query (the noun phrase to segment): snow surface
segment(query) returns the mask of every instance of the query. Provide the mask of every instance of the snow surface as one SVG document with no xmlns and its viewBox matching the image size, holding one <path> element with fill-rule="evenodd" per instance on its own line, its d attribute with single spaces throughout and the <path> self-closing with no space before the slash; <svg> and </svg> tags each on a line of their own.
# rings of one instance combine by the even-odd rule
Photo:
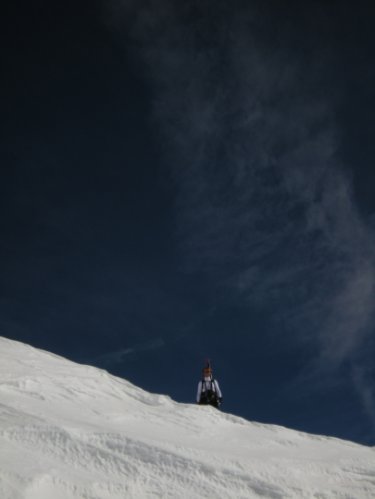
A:
<svg viewBox="0 0 375 499">
<path fill-rule="evenodd" d="M 375 449 L 336 439 L 306 434 L 281 427 L 250 422 L 209 407 L 176 403 L 166 396 L 150 394 L 122 379 L 109 375 L 106 371 L 72 362 L 52 354 L 0 337 L 0 499 L 40 499 L 209 498 L 320 498 L 375 498 Z"/>
</svg>

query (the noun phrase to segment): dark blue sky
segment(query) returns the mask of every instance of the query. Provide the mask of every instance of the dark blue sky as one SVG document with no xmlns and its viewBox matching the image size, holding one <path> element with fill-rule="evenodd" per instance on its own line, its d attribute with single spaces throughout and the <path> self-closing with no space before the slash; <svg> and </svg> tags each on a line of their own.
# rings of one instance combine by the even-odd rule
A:
<svg viewBox="0 0 375 499">
<path fill-rule="evenodd" d="M 2 78 L 0 301 L 0 334 L 109 370 L 151 391 L 168 394 L 178 401 L 193 402 L 204 358 L 210 357 L 224 394 L 224 410 L 252 419 L 375 444 L 374 354 L 375 213 L 374 124 L 375 88 L 373 25 L 375 15 L 370 2 L 350 5 L 342 2 L 289 2 L 287 9 L 276 2 L 192 2 L 115 0 L 111 2 L 13 2 L 4 9 L 2 34 L 5 65 Z"/>
</svg>

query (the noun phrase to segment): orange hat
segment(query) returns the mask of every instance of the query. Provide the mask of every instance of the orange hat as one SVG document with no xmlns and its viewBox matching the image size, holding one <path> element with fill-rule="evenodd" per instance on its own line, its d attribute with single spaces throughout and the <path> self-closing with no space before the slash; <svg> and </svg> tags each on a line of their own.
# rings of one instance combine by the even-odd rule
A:
<svg viewBox="0 0 375 499">
<path fill-rule="evenodd" d="M 202 370 L 204 375 L 208 376 L 212 374 L 212 370 L 210 366 L 207 366 L 202 369 L 204 370 Z"/>
</svg>

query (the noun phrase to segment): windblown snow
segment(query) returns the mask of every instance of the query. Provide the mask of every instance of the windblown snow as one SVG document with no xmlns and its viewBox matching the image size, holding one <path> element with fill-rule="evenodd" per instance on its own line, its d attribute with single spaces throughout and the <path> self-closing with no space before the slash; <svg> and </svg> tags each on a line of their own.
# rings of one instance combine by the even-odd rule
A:
<svg viewBox="0 0 375 499">
<path fill-rule="evenodd" d="M 336 439 L 306 434 L 280 427 L 254 423 L 209 407 L 176 403 L 166 396 L 150 394 L 122 379 L 112 376 L 105 371 L 85 365 L 80 365 L 24 344 L 0 337 L 0 499 L 35 499 L 214 498 L 356 498 L 375 498 L 375 449 Z"/>
</svg>

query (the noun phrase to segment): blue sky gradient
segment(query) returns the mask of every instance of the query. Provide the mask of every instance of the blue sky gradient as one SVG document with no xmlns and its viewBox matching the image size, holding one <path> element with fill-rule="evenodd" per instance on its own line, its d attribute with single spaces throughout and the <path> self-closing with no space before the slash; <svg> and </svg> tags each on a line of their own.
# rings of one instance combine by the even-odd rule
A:
<svg viewBox="0 0 375 499">
<path fill-rule="evenodd" d="M 8 8 L 8 30 L 4 30 L 6 70 L 2 142 L 2 163 L 1 334 L 104 368 L 150 390 L 169 394 L 179 401 L 193 402 L 204 358 L 210 357 L 224 394 L 224 409 L 244 417 L 347 438 L 369 444 L 375 441 L 374 341 L 375 229 L 373 117 L 371 111 L 375 103 L 371 9 L 328 5 L 323 2 L 292 3 L 283 9 L 275 2 L 192 2 L 188 3 L 116 0 L 110 3 L 68 2 L 64 11 L 41 2 Z"/>
</svg>

